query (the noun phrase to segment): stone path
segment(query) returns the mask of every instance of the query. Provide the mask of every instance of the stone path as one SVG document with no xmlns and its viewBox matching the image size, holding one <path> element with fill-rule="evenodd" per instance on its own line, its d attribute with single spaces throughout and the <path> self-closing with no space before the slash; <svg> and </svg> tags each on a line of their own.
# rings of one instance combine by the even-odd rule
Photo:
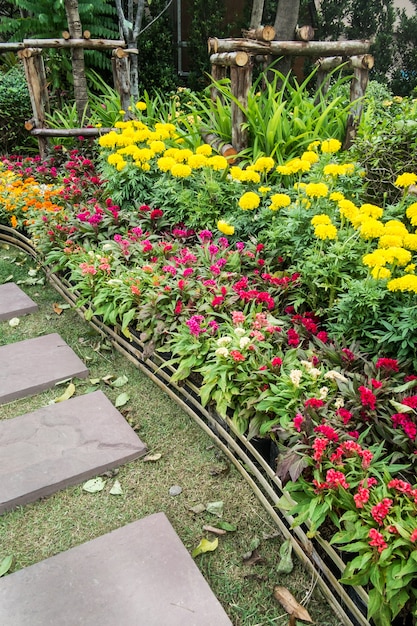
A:
<svg viewBox="0 0 417 626">
<path fill-rule="evenodd" d="M 36 564 L 0 578 L 0 624 L 15 626 L 75 625 L 102 626 L 231 626 L 231 622 L 164 514 L 156 513 Z M 51 494 L 64 487 L 78 483 L 145 454 L 146 447 L 123 417 L 100 390 L 0 422 L 0 513 Z M 0 347 L 0 416 L 2 404 L 52 388 L 60 380 L 88 376 L 88 369 L 58 334 L 47 335 Z M 37 307 L 18 286 L 0 285 L 0 319 L 5 320 L 35 311 Z"/>
</svg>

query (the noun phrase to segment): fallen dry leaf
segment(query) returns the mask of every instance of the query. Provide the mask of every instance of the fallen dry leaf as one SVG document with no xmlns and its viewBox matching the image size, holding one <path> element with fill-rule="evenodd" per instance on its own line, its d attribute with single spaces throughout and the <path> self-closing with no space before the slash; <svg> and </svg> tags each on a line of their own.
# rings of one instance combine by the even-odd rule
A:
<svg viewBox="0 0 417 626">
<path fill-rule="evenodd" d="M 157 453 L 153 454 L 149 454 L 145 456 L 142 460 L 148 462 L 155 462 L 159 460 L 162 456 L 162 454 L 160 453 Z"/>
<path fill-rule="evenodd" d="M 59 315 L 61 314 L 63 310 L 59 305 L 58 303 L 53 303 L 53 309 L 56 314 Z"/>
<path fill-rule="evenodd" d="M 227 534 L 227 531 L 224 530 L 219 528 L 214 527 L 210 525 L 204 525 L 203 528 L 203 530 L 207 531 L 220 536 L 223 535 Z"/>
<path fill-rule="evenodd" d="M 257 549 L 256 549 L 249 553 L 245 554 L 243 557 L 243 561 L 244 565 L 252 566 L 255 565 L 263 563 L 265 560 L 259 553 Z"/>
<path fill-rule="evenodd" d="M 312 623 L 313 621 L 310 616 L 307 610 L 300 604 L 298 602 L 287 588 L 279 586 L 275 586 L 273 591 L 273 595 L 276 600 L 280 603 L 290 616 L 300 620 Z"/>
</svg>

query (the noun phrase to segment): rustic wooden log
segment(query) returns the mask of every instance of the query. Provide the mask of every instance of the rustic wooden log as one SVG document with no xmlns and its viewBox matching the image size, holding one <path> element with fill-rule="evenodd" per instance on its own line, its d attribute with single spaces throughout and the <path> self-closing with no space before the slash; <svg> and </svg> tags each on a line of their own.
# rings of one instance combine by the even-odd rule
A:
<svg viewBox="0 0 417 626">
<path fill-rule="evenodd" d="M 210 56 L 210 61 L 212 65 L 231 66 L 237 66 L 242 67 L 248 64 L 249 60 L 249 56 L 246 52 L 242 51 L 235 51 L 237 52 L 223 53 L 217 53 Z"/>
<path fill-rule="evenodd" d="M 301 41 L 308 42 L 314 39 L 314 28 L 310 25 L 304 25 L 300 27 L 297 26 L 296 30 L 295 31 L 295 36 L 296 40 Z"/>
<path fill-rule="evenodd" d="M 0 53 L 16 52 L 24 48 L 24 44 L 21 42 L 15 42 L 17 43 L 11 42 L 5 43 L 1 42 L 0 45 Z"/>
<path fill-rule="evenodd" d="M 244 112 L 247 108 L 248 95 L 252 80 L 252 63 L 244 67 L 231 66 L 230 70 L 231 80 L 231 90 L 234 98 L 231 104 L 232 140 L 232 146 L 239 152 L 248 146 L 248 132 L 243 126 L 246 120 L 246 116 Z"/>
<path fill-rule="evenodd" d="M 118 48 L 112 52 L 112 69 L 114 86 L 120 97 L 121 107 L 123 110 L 128 111 L 129 109 L 131 97 L 130 80 L 130 57 L 122 48 Z"/>
<path fill-rule="evenodd" d="M 26 79 L 32 107 L 34 123 L 36 126 L 42 128 L 45 124 L 45 117 L 49 109 L 48 91 L 45 68 L 41 50 L 37 48 L 26 48 L 18 51 L 18 56 L 23 62 Z M 40 155 L 43 160 L 46 157 L 48 149 L 48 143 L 45 138 L 39 137 L 38 142 Z"/>
<path fill-rule="evenodd" d="M 315 64 L 318 68 L 319 73 L 321 71 L 324 73 L 330 71 L 343 64 L 343 56 L 334 56 L 332 57 L 323 57 L 316 60 Z"/>
<path fill-rule="evenodd" d="M 351 56 L 348 62 L 348 65 L 353 68 L 365 69 L 369 70 L 374 67 L 374 59 L 373 55 L 369 54 L 364 54 L 359 56 Z"/>
<path fill-rule="evenodd" d="M 91 39 L 91 32 L 88 30 L 84 30 L 83 33 L 83 37 L 88 40 Z"/>
<path fill-rule="evenodd" d="M 75 137 L 79 136 L 86 137 L 93 137 L 108 133 L 109 132 L 115 129 L 109 128 L 104 128 L 89 127 L 85 128 L 62 129 L 46 128 L 34 128 L 30 131 L 33 136 L 40 137 Z"/>
<path fill-rule="evenodd" d="M 276 56 L 304 56 L 315 57 L 340 55 L 345 56 L 360 55 L 368 53 L 372 42 L 366 40 L 348 40 L 331 42 L 329 41 L 312 41 L 308 42 L 288 41 L 276 41 L 266 42 L 254 41 L 246 39 L 226 39 L 210 38 L 208 41 L 209 52 L 230 52 L 241 50 L 254 54 L 270 54 Z"/>
<path fill-rule="evenodd" d="M 236 160 L 235 157 L 237 155 L 237 151 L 232 145 L 228 143 L 223 140 L 217 135 L 215 133 L 202 131 L 200 134 L 205 143 L 209 145 L 217 152 L 223 156 L 228 160 L 229 164 L 234 164 Z"/>
<path fill-rule="evenodd" d="M 35 128 L 36 124 L 36 120 L 34 118 L 30 118 L 32 119 L 25 121 L 25 123 L 24 125 L 26 130 L 29 131 L 30 131 Z"/>
<path fill-rule="evenodd" d="M 272 41 L 274 38 L 276 33 L 274 27 L 269 25 L 263 26 L 262 25 L 257 28 L 246 30 L 242 30 L 243 37 L 248 39 L 262 41 Z"/>
<path fill-rule="evenodd" d="M 54 39 L 24 39 L 23 42 L 24 47 L 49 48 L 72 48 L 101 49 L 111 49 L 119 47 L 124 48 L 127 44 L 122 40 L 91 39 L 77 38 L 72 38 L 68 39 L 60 38 Z"/>
<path fill-rule="evenodd" d="M 63 31 L 62 34 L 61 33 L 63 39 L 68 40 L 72 37 L 71 36 L 69 32 L 67 31 Z"/>
<path fill-rule="evenodd" d="M 369 70 L 362 67 L 355 67 L 350 89 L 350 100 L 353 105 L 348 116 L 346 132 L 343 149 L 348 149 L 354 142 L 357 133 L 363 108 L 363 97 L 365 93 L 369 78 Z"/>
</svg>

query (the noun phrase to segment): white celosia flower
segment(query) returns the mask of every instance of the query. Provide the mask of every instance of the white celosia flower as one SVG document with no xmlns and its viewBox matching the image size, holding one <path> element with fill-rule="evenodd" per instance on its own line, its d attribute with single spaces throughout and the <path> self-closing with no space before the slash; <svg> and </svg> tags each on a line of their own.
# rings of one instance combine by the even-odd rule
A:
<svg viewBox="0 0 417 626">
<path fill-rule="evenodd" d="M 303 375 L 302 371 L 298 369 L 293 369 L 295 370 L 291 370 L 289 376 L 292 383 L 297 387 L 300 385 L 300 382 Z"/>
<path fill-rule="evenodd" d="M 336 409 L 338 409 L 344 407 L 344 401 L 343 397 L 337 397 L 334 403 Z"/>
<path fill-rule="evenodd" d="M 242 337 L 239 342 L 239 345 L 240 349 L 244 349 L 251 341 L 249 337 Z"/>
<path fill-rule="evenodd" d="M 229 353 L 229 350 L 225 347 L 220 347 L 215 351 L 215 355 L 219 357 L 228 357 Z"/>
<path fill-rule="evenodd" d="M 320 369 L 312 367 L 309 372 L 310 376 L 315 380 L 320 376 L 322 372 L 321 371 Z"/>
<path fill-rule="evenodd" d="M 338 380 L 342 382 L 347 382 L 347 378 L 346 378 L 339 372 L 335 370 L 331 370 L 325 373 L 324 377 L 325 379 L 336 380 Z"/>
<path fill-rule="evenodd" d="M 324 386 L 320 388 L 319 393 L 319 397 L 321 400 L 325 400 L 328 394 L 329 390 L 329 388 L 325 386 Z"/>
<path fill-rule="evenodd" d="M 236 327 L 234 331 L 236 336 L 239 337 L 243 337 L 243 334 L 244 336 L 246 332 L 243 328 L 239 327 Z"/>
<path fill-rule="evenodd" d="M 220 337 L 217 341 L 217 345 L 221 346 L 225 346 L 230 344 L 232 341 L 232 337 L 226 335 L 222 337 Z"/>
</svg>

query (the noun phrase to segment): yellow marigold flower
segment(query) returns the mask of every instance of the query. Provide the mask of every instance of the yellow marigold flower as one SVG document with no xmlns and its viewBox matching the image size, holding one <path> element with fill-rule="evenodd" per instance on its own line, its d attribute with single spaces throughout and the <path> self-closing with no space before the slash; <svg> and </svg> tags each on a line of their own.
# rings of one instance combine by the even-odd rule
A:
<svg viewBox="0 0 417 626">
<path fill-rule="evenodd" d="M 403 101 L 403 97 L 399 96 L 394 96 L 393 99 L 393 101 L 397 103 L 401 103 Z"/>
<path fill-rule="evenodd" d="M 170 170 L 176 162 L 174 158 L 172 157 L 163 156 L 158 159 L 157 163 L 158 167 L 161 171 L 166 172 Z"/>
<path fill-rule="evenodd" d="M 226 158 L 220 155 L 216 155 L 209 157 L 207 160 L 207 165 L 213 169 L 213 170 L 218 171 L 226 169 L 228 167 L 228 163 Z"/>
<path fill-rule="evenodd" d="M 415 251 L 417 250 L 417 234 L 413 234 L 409 233 L 403 237 L 403 245 L 406 249 L 410 250 Z"/>
<path fill-rule="evenodd" d="M 384 233 L 384 225 L 379 221 L 375 219 L 371 218 L 365 218 L 361 223 L 359 227 L 360 236 L 364 239 L 369 239 L 381 237 Z"/>
<path fill-rule="evenodd" d="M 401 247 L 403 244 L 403 238 L 402 236 L 392 235 L 382 235 L 379 239 L 378 245 L 380 248 Z"/>
<path fill-rule="evenodd" d="M 127 162 L 123 160 L 116 162 L 116 168 L 119 172 L 120 171 L 127 165 Z"/>
<path fill-rule="evenodd" d="M 323 240 L 328 240 L 326 239 L 332 240 L 337 239 L 337 228 L 332 224 L 319 224 L 315 226 L 314 233 L 316 237 Z"/>
<path fill-rule="evenodd" d="M 118 138 L 118 134 L 114 131 L 110 131 L 110 132 L 104 135 L 101 135 L 98 140 L 99 145 L 105 148 L 114 148 L 116 144 Z"/>
<path fill-rule="evenodd" d="M 380 279 L 382 280 L 387 279 L 391 277 L 391 272 L 388 268 L 377 266 L 376 266 L 371 270 L 371 274 L 374 279 Z"/>
<path fill-rule="evenodd" d="M 320 141 L 317 140 L 310 143 L 307 148 L 308 151 L 312 151 L 319 147 L 320 145 Z"/>
<path fill-rule="evenodd" d="M 138 101 L 135 106 L 137 110 L 142 111 L 146 110 L 147 106 L 146 103 L 142 101 Z"/>
<path fill-rule="evenodd" d="M 267 194 L 271 189 L 271 187 L 263 186 L 262 186 L 258 188 L 258 192 L 263 195 Z"/>
<path fill-rule="evenodd" d="M 157 122 L 159 123 L 155 123 L 155 132 L 158 133 L 158 138 L 162 140 L 167 138 L 174 137 L 176 132 L 176 128 L 174 124 L 169 123 L 165 123 Z"/>
<path fill-rule="evenodd" d="M 384 227 L 385 229 L 385 233 L 394 235 L 405 236 L 408 232 L 406 227 L 403 222 L 402 222 L 398 220 L 388 220 L 390 221 L 386 222 Z"/>
<path fill-rule="evenodd" d="M 197 147 L 195 151 L 196 153 L 197 154 L 207 156 L 211 156 L 212 152 L 212 148 L 211 146 L 207 144 L 203 144 L 203 145 Z"/>
<path fill-rule="evenodd" d="M 398 187 L 408 188 L 411 185 L 415 184 L 417 181 L 417 175 L 414 173 L 410 173 L 406 172 L 398 176 L 394 184 Z"/>
<path fill-rule="evenodd" d="M 278 193 L 271 196 L 271 205 L 268 207 L 272 210 L 278 210 L 279 208 L 283 208 L 289 206 L 291 203 L 291 199 L 289 195 L 281 193 Z"/>
<path fill-rule="evenodd" d="M 299 191 L 304 191 L 306 187 L 306 183 L 305 182 L 301 182 L 297 181 L 298 182 L 295 182 L 293 186 L 294 190 Z"/>
<path fill-rule="evenodd" d="M 123 156 L 117 152 L 109 155 L 107 158 L 108 163 L 117 167 L 117 166 L 119 163 L 124 162 Z"/>
<path fill-rule="evenodd" d="M 198 169 L 203 167 L 208 164 L 207 163 L 207 158 L 204 154 L 200 153 L 201 154 L 193 154 L 188 158 L 187 162 L 189 166 L 193 169 Z"/>
<path fill-rule="evenodd" d="M 401 277 L 392 280 L 387 283 L 387 287 L 389 291 L 399 291 L 403 292 L 408 291 L 412 292 L 417 293 L 417 276 L 413 274 L 408 274 Z"/>
<path fill-rule="evenodd" d="M 328 139 L 323 141 L 322 141 L 320 146 L 322 154 L 323 153 L 333 153 L 338 152 L 341 148 L 342 145 L 340 141 L 336 139 Z"/>
<path fill-rule="evenodd" d="M 291 168 L 289 166 L 285 165 L 278 165 L 276 168 L 276 170 L 279 174 L 284 175 L 291 175 L 293 172 Z"/>
<path fill-rule="evenodd" d="M 359 210 L 353 202 L 347 199 L 343 199 L 338 202 L 339 210 L 340 214 L 345 217 L 350 221 L 356 219 L 359 213 Z"/>
<path fill-rule="evenodd" d="M 149 144 L 150 150 L 155 154 L 159 153 L 164 152 L 165 148 L 165 143 L 159 140 L 153 140 L 149 142 Z"/>
<path fill-rule="evenodd" d="M 366 204 L 361 205 L 359 209 L 361 213 L 370 217 L 377 219 L 381 218 L 383 214 L 383 209 L 375 205 L 368 203 L 364 203 Z"/>
<path fill-rule="evenodd" d="M 329 216 L 325 214 L 319 214 L 314 216 L 313 216 L 311 220 L 311 224 L 314 226 L 332 224 L 331 220 Z"/>
<path fill-rule="evenodd" d="M 410 263 L 412 264 L 407 265 L 404 269 L 405 272 L 410 273 L 414 273 L 416 268 L 416 264 L 414 263 Z"/>
<path fill-rule="evenodd" d="M 241 209 L 246 210 L 252 210 L 258 208 L 260 201 L 260 196 L 253 192 L 245 192 L 239 200 L 238 204 Z"/>
<path fill-rule="evenodd" d="M 145 172 L 151 171 L 150 170 L 151 168 L 149 163 L 147 162 L 142 162 L 144 163 L 139 162 L 138 165 L 140 165 L 141 169 Z"/>
<path fill-rule="evenodd" d="M 255 171 L 247 169 L 243 170 L 241 174 L 240 181 L 243 182 L 251 182 L 255 184 L 259 183 L 261 179 L 259 173 Z"/>
<path fill-rule="evenodd" d="M 315 198 L 326 197 L 328 194 L 328 186 L 324 183 L 308 183 L 305 188 L 305 192 L 308 197 L 317 197 Z"/>
<path fill-rule="evenodd" d="M 411 261 L 412 257 L 411 252 L 400 247 L 392 247 L 384 250 L 383 249 L 383 253 L 389 263 L 396 263 L 400 266 L 406 266 Z"/>
<path fill-rule="evenodd" d="M 383 267 L 387 263 L 387 259 L 381 250 L 376 250 L 373 252 L 363 256 L 362 260 L 363 264 L 369 267 Z"/>
<path fill-rule="evenodd" d="M 259 157 L 249 168 L 255 170 L 253 171 L 262 172 L 267 172 L 273 169 L 275 163 L 274 162 L 273 158 L 269 157 Z"/>
<path fill-rule="evenodd" d="M 334 177 L 342 175 L 346 173 L 345 167 L 342 165 L 331 163 L 323 167 L 323 171 L 324 175 L 328 176 L 332 176 Z"/>
<path fill-rule="evenodd" d="M 406 211 L 406 215 L 410 221 L 412 226 L 417 226 L 417 202 L 410 205 L 409 206 Z"/>
<path fill-rule="evenodd" d="M 174 177 L 181 178 L 185 178 L 191 175 L 192 174 L 192 170 L 190 166 L 183 163 L 176 163 L 170 168 L 171 173 Z"/>
<path fill-rule="evenodd" d="M 235 230 L 234 226 L 230 225 L 226 222 L 220 219 L 217 223 L 217 229 L 221 232 L 226 235 L 233 235 L 235 231 Z"/>
<path fill-rule="evenodd" d="M 329 195 L 329 199 L 333 201 L 338 202 L 345 199 L 344 196 L 345 195 L 341 192 L 339 192 L 335 191 L 337 192 L 333 192 Z"/>
<path fill-rule="evenodd" d="M 230 175 L 232 179 L 237 181 L 241 181 L 241 179 L 243 171 L 240 167 L 236 166 L 232 166 L 229 171 Z"/>
<path fill-rule="evenodd" d="M 309 163 L 313 164 L 319 161 L 319 157 L 317 153 L 312 151 L 313 150 L 308 150 L 303 153 L 301 157 L 301 160 L 311 162 Z"/>
<path fill-rule="evenodd" d="M 12 227 L 15 228 L 17 227 L 17 219 L 15 215 L 12 215 L 10 218 L 10 222 Z"/>
</svg>

